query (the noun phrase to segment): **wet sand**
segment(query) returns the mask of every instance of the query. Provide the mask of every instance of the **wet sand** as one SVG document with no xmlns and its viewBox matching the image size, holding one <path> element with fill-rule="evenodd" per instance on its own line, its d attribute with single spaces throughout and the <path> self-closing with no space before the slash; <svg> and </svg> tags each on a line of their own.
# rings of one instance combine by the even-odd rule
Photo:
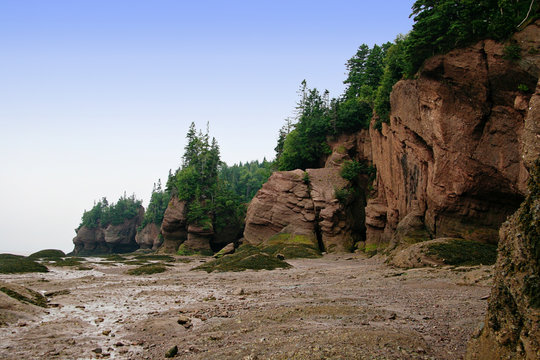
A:
<svg viewBox="0 0 540 360">
<path fill-rule="evenodd" d="M 14 323 L 0 328 L 0 359 L 163 359 L 170 347 L 179 346 L 176 358 L 194 359 L 459 359 L 463 357 L 468 340 L 482 321 L 486 310 L 491 278 L 492 267 L 401 269 L 390 268 L 377 258 L 368 259 L 359 255 L 327 255 L 320 259 L 288 260 L 293 269 L 228 273 L 208 273 L 189 270 L 207 259 L 196 259 L 190 263 L 177 262 L 164 273 L 140 276 L 127 275 L 126 271 L 135 266 L 122 264 L 92 264 L 93 270 L 74 270 L 67 268 L 50 268 L 52 272 L 40 274 L 0 275 L 0 280 L 18 284 L 48 295 L 50 307 L 25 316 Z"/>
</svg>

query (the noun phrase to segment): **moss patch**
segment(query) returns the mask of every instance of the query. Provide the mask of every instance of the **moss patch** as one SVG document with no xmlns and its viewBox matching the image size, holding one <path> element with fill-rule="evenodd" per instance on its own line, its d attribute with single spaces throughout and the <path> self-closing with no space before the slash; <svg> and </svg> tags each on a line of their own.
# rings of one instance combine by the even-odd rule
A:
<svg viewBox="0 0 540 360">
<path fill-rule="evenodd" d="M 66 255 L 63 251 L 55 249 L 46 249 L 34 253 L 28 256 L 28 259 L 37 259 L 56 258 L 61 258 L 66 256 Z"/>
<path fill-rule="evenodd" d="M 363 250 L 364 250 L 365 254 L 370 257 L 374 256 L 378 251 L 378 245 L 376 244 L 366 244 Z"/>
<path fill-rule="evenodd" d="M 103 257 L 108 261 L 115 261 L 119 262 L 127 260 L 126 258 L 120 255 L 116 254 L 112 254 L 112 255 L 101 256 Z"/>
<path fill-rule="evenodd" d="M 317 258 L 322 256 L 317 245 L 309 236 L 285 233 L 280 233 L 273 236 L 262 244 L 258 246 L 261 252 L 274 256 L 278 254 L 283 255 L 286 259 L 299 258 Z"/>
<path fill-rule="evenodd" d="M 177 252 L 177 255 L 186 256 L 212 256 L 213 252 L 210 250 L 206 250 L 204 249 L 200 250 L 196 250 L 186 247 L 185 244 L 181 244 Z"/>
<path fill-rule="evenodd" d="M 157 260 L 167 262 L 175 262 L 175 258 L 169 255 L 150 254 L 147 254 L 143 255 L 137 255 L 133 258 L 140 260 Z"/>
<path fill-rule="evenodd" d="M 42 272 L 48 272 L 47 267 L 30 259 L 21 256 L 9 254 L 0 254 L 0 273 L 8 274 L 17 273 Z"/>
<path fill-rule="evenodd" d="M 272 270 L 278 268 L 290 268 L 289 264 L 275 257 L 263 252 L 257 247 L 250 245 L 243 245 L 238 248 L 234 254 L 228 255 L 208 262 L 197 267 L 191 270 L 203 270 L 209 272 L 217 271 L 219 272 L 252 270 Z"/>
<path fill-rule="evenodd" d="M 147 264 L 127 271 L 127 274 L 132 275 L 148 275 L 152 274 L 166 272 L 167 268 L 165 264 L 158 263 L 156 264 Z"/>
<path fill-rule="evenodd" d="M 47 307 L 47 299 L 42 295 L 30 289 L 26 288 L 26 289 L 31 297 L 25 296 L 13 290 L 6 287 L 0 287 L 0 291 L 13 298 L 21 302 L 27 303 L 42 307 Z"/>
<path fill-rule="evenodd" d="M 50 261 L 46 264 L 49 265 L 59 267 L 63 267 L 78 266 L 82 265 L 85 260 L 84 258 L 74 257 L 65 257 L 67 258 L 63 258 L 57 259 L 53 261 Z"/>
<path fill-rule="evenodd" d="M 443 243 L 431 244 L 427 246 L 427 255 L 436 257 L 442 260 L 445 264 L 452 265 L 478 265 L 482 264 L 487 265 L 491 265 L 495 263 L 497 255 L 497 246 L 492 244 L 487 244 L 469 240 L 459 239 L 453 239 Z"/>
</svg>

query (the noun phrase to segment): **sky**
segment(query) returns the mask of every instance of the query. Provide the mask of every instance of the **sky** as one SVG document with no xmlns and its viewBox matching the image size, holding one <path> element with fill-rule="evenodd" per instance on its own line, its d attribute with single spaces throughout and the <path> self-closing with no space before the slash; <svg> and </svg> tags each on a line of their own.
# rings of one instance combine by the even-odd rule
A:
<svg viewBox="0 0 540 360">
<path fill-rule="evenodd" d="M 185 144 L 185 136 L 191 122 L 204 131 L 209 123 L 210 134 L 219 142 L 222 160 L 229 164 L 254 160 L 273 159 L 278 132 L 287 117 L 293 116 L 300 84 L 305 78 L 309 88 L 328 89 L 331 97 L 338 97 L 344 90 L 345 64 L 363 42 L 370 46 L 393 40 L 411 29 L 410 9 L 414 1 L 394 0 L 381 1 L 335 0 L 331 1 L 275 0 L 242 1 L 124 0 L 0 0 L 0 252 L 27 254 L 46 248 L 57 248 L 67 252 L 73 249 L 72 241 L 84 210 L 89 210 L 95 201 L 105 196 L 111 203 L 125 193 L 134 194 L 147 205 L 154 183 L 179 167 Z"/>
</svg>

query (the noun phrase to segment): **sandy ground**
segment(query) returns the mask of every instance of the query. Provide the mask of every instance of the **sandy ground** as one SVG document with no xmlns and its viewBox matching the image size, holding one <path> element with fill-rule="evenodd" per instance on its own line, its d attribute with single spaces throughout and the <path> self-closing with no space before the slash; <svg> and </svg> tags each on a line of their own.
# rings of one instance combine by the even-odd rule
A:
<svg viewBox="0 0 540 360">
<path fill-rule="evenodd" d="M 327 255 L 320 259 L 290 260 L 291 269 L 270 271 L 227 273 L 208 273 L 189 270 L 206 259 L 197 259 L 190 263 L 176 263 L 165 273 L 141 276 L 126 275 L 127 265 L 93 265 L 94 269 L 85 271 L 55 268 L 50 273 L 40 274 L 0 275 L 0 280 L 19 284 L 49 295 L 50 307 L 6 327 L 0 327 L 0 359 L 162 359 L 171 347 L 178 345 L 177 358 L 200 359 L 461 359 L 468 340 L 482 321 L 486 310 L 492 267 L 399 270 L 389 267 L 377 258 L 368 259 L 357 255 Z"/>
</svg>

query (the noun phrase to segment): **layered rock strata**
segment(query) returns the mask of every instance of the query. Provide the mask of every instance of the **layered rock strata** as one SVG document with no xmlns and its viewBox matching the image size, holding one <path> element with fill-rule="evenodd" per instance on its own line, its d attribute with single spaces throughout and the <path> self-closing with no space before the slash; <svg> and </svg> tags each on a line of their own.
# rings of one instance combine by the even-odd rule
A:
<svg viewBox="0 0 540 360">
<path fill-rule="evenodd" d="M 151 223 L 144 226 L 144 228 L 137 232 L 135 239 L 137 243 L 141 249 L 149 249 L 156 250 L 162 245 L 163 239 L 160 234 L 160 228 L 156 223 Z"/>
<path fill-rule="evenodd" d="M 187 255 L 194 253 L 210 255 L 215 251 L 218 251 L 226 245 L 235 242 L 240 238 L 243 224 L 237 219 L 231 219 L 221 228 L 215 229 L 211 222 L 203 224 L 192 224 L 188 223 L 186 215 L 187 208 L 185 202 L 173 196 L 169 203 L 164 215 L 164 218 L 160 229 L 163 240 L 158 252 L 169 253 L 179 253 Z"/>
<path fill-rule="evenodd" d="M 515 62 L 504 59 L 504 45 L 487 40 L 468 48 L 456 50 L 427 60 L 417 79 L 400 81 L 395 85 L 391 95 L 391 119 L 389 125 L 383 124 L 382 131 L 370 130 L 371 156 L 377 169 L 376 196 L 368 201 L 366 209 L 367 243 L 384 245 L 390 242 L 399 224 L 411 212 L 420 218 L 425 227 L 426 238 L 455 237 L 491 242 L 497 242 L 497 230 L 506 217 L 516 210 L 524 196 L 528 174 L 522 159 L 524 126 L 537 127 L 538 117 L 533 121 L 524 121 L 531 108 L 530 95 L 518 88 L 535 89 L 539 73 L 538 56 L 528 48 L 538 49 L 540 35 L 535 24 L 533 33 L 523 36 L 528 42 L 523 48 L 522 60 Z M 533 155 L 536 149 L 528 149 Z"/>
<path fill-rule="evenodd" d="M 343 203 L 350 200 L 345 198 L 338 200 L 338 194 L 342 191 L 344 198 L 352 195 L 344 193 L 350 184 L 340 176 L 338 167 L 327 168 L 275 172 L 263 186 L 252 200 L 247 211 L 244 238 L 246 242 L 255 245 L 263 243 L 279 233 L 300 235 L 318 245 L 321 251 L 336 252 L 352 250 L 354 243 L 358 240 L 355 236 L 362 231 L 357 228 L 362 226 L 362 216 L 355 216 L 353 209 L 358 208 L 349 203 L 348 207 Z"/>
</svg>

